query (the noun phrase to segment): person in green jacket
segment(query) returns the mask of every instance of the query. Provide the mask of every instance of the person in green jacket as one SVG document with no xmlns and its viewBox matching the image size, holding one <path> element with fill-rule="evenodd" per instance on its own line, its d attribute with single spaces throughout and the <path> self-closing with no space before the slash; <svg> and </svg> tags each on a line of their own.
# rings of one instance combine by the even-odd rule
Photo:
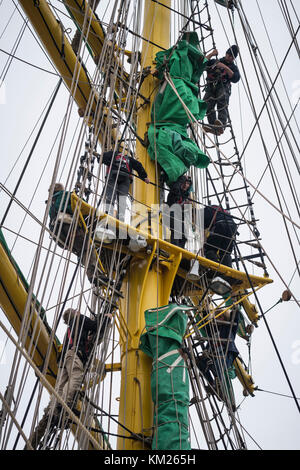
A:
<svg viewBox="0 0 300 470">
<path fill-rule="evenodd" d="M 81 261 L 85 265 L 87 259 L 88 264 L 87 267 L 87 276 L 91 284 L 95 282 L 97 271 L 97 260 L 95 251 L 91 246 L 89 240 L 89 236 L 81 226 L 77 223 L 75 235 L 74 234 L 74 225 L 73 212 L 71 206 L 71 193 L 65 190 L 63 183 L 56 183 L 54 189 L 49 212 L 50 221 L 49 226 L 53 237 L 61 248 L 71 250 Z"/>
</svg>

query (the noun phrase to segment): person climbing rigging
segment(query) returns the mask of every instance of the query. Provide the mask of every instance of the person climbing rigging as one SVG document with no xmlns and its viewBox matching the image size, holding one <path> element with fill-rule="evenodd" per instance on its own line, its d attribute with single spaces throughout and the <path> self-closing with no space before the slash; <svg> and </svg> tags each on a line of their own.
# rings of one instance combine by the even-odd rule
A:
<svg viewBox="0 0 300 470">
<path fill-rule="evenodd" d="M 206 337 L 208 338 L 207 343 L 203 350 L 202 354 L 196 359 L 196 364 L 208 383 L 207 393 L 216 393 L 218 397 L 225 401 L 229 391 L 226 382 L 229 383 L 228 371 L 232 366 L 239 353 L 235 343 L 235 340 L 241 315 L 239 306 L 235 306 L 207 324 L 205 328 Z"/>
<path fill-rule="evenodd" d="M 81 226 L 77 222 L 76 231 L 74 224 L 76 222 L 73 213 L 71 206 L 71 193 L 65 191 L 64 185 L 61 183 L 55 183 L 49 213 L 50 220 L 49 225 L 53 237 L 61 248 L 71 250 L 84 264 L 88 258 L 87 277 L 91 283 L 95 283 L 97 272 L 97 259 L 94 249 L 90 247 L 89 236 Z"/>
<path fill-rule="evenodd" d="M 204 253 L 205 257 L 232 268 L 232 260 L 231 255 L 237 233 L 237 226 L 230 213 L 219 206 L 215 205 L 211 205 L 209 206 L 205 206 L 204 211 L 204 229 L 207 230 L 207 237 L 204 246 Z"/>
<path fill-rule="evenodd" d="M 67 326 L 67 331 L 64 340 L 60 360 L 60 365 L 57 381 L 57 393 L 62 396 L 66 386 L 66 396 L 65 400 L 67 405 L 71 408 L 76 407 L 76 403 L 73 403 L 74 397 L 77 391 L 80 391 L 81 384 L 83 379 L 84 371 L 84 366 L 88 360 L 89 350 L 88 340 L 90 333 L 96 332 L 97 328 L 97 321 L 89 318 L 83 315 L 77 309 L 69 308 L 63 314 L 63 318 L 64 322 Z"/>
<path fill-rule="evenodd" d="M 117 218 L 124 223 L 125 218 L 126 206 L 130 185 L 133 180 L 132 174 L 133 170 L 137 172 L 139 177 L 148 184 L 150 182 L 143 166 L 138 160 L 128 155 L 126 150 L 121 152 L 110 150 L 111 151 L 104 152 L 102 162 L 108 167 L 107 171 L 105 189 L 105 211 L 109 216 L 114 216 L 114 204 L 117 198 L 118 214 L 117 212 Z M 103 218 L 97 225 L 95 232 L 95 240 L 105 244 L 109 244 L 117 237 L 114 231 L 110 226 L 110 222 Z M 98 153 L 99 160 L 100 162 L 100 156 Z"/>
<path fill-rule="evenodd" d="M 232 260 L 231 256 L 237 233 L 237 227 L 230 213 L 219 206 L 212 205 L 204 207 L 204 228 L 206 232 L 206 240 L 203 248 L 205 257 L 217 263 L 230 267 L 232 267 Z M 221 290 L 216 293 L 225 294 L 227 291 L 230 292 L 231 288 L 230 284 L 224 279 L 219 276 L 213 279 L 212 289 L 219 284 L 221 284 Z"/>
<path fill-rule="evenodd" d="M 69 308 L 63 314 L 64 323 L 68 326 L 59 360 L 59 369 L 55 389 L 58 395 L 63 398 L 69 408 L 76 414 L 79 414 L 76 408 L 77 400 L 77 394 L 80 390 L 84 375 L 84 367 L 88 360 L 91 351 L 90 342 L 91 336 L 97 332 L 97 321 L 82 315 L 77 309 Z M 55 397 L 51 397 L 50 402 L 44 410 L 43 415 L 30 439 L 31 444 L 34 449 L 37 449 L 45 433 L 50 417 L 51 419 L 51 425 L 56 426 L 59 422 L 60 416 L 62 408 L 61 404 L 56 402 Z"/>
<path fill-rule="evenodd" d="M 189 202 L 188 200 L 190 192 L 192 191 L 192 181 L 190 177 L 186 175 L 181 175 L 177 181 L 170 185 L 170 190 L 167 199 L 167 205 L 172 209 L 170 215 L 170 219 L 171 243 L 182 248 L 184 248 L 187 240 L 186 236 L 185 223 L 188 223 L 187 217 L 185 217 L 185 210 L 186 206 Z"/>
<path fill-rule="evenodd" d="M 206 64 L 207 77 L 205 91 L 204 100 L 207 104 L 207 118 L 210 126 L 204 126 L 203 129 L 207 132 L 212 132 L 218 135 L 222 134 L 228 120 L 228 108 L 231 91 L 231 83 L 237 83 L 240 79 L 240 73 L 238 67 L 233 63 L 239 53 L 238 46 L 232 45 L 226 52 L 226 56 L 218 60 L 211 57 L 219 55 L 217 49 L 212 50 L 206 57 L 208 60 Z M 217 106 L 218 116 L 218 120 L 216 116 L 215 106 Z"/>
<path fill-rule="evenodd" d="M 130 185 L 133 180 L 132 174 L 133 170 L 137 172 L 139 177 L 146 183 L 148 184 L 149 180 L 146 172 L 142 164 L 137 160 L 129 155 L 125 152 L 115 152 L 112 150 L 104 153 L 102 162 L 108 166 L 107 173 L 106 205 L 106 211 L 109 215 L 113 215 L 114 211 L 114 203 L 117 198 L 118 206 L 118 220 L 125 221 L 126 201 L 129 191 Z"/>
</svg>

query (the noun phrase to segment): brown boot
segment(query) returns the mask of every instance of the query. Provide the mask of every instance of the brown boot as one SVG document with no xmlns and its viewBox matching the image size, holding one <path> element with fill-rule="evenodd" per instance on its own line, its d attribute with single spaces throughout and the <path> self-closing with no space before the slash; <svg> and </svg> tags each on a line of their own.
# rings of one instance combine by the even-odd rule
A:
<svg viewBox="0 0 300 470">
<path fill-rule="evenodd" d="M 216 133 L 219 135 L 223 134 L 224 133 L 224 129 L 223 124 L 220 120 L 216 119 L 214 123 L 214 125 L 216 129 Z"/>
</svg>

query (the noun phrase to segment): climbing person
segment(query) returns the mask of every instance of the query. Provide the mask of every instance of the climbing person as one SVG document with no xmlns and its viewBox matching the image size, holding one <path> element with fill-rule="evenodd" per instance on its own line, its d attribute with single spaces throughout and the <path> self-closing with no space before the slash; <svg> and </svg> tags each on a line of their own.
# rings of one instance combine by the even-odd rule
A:
<svg viewBox="0 0 300 470">
<path fill-rule="evenodd" d="M 96 332 L 97 328 L 97 321 L 89 318 L 83 315 L 76 309 L 70 308 L 63 313 L 63 318 L 64 322 L 67 326 L 67 331 L 64 340 L 60 358 L 60 366 L 57 381 L 56 390 L 59 396 L 63 396 L 64 389 L 66 388 L 66 395 L 65 400 L 67 405 L 71 408 L 76 408 L 76 403 L 73 402 L 76 392 L 80 391 L 81 384 L 83 379 L 84 371 L 84 366 L 88 359 L 89 347 L 88 340 L 90 333 Z"/>
<path fill-rule="evenodd" d="M 204 253 L 205 257 L 232 268 L 232 260 L 231 255 L 237 233 L 237 226 L 232 217 L 231 214 L 220 206 L 214 205 L 210 205 L 204 207 L 204 229 L 207 230 L 206 235 L 206 241 L 204 245 Z"/>
<path fill-rule="evenodd" d="M 231 91 L 231 83 L 237 83 L 240 79 L 240 73 L 238 68 L 234 62 L 239 52 L 238 46 L 232 45 L 226 52 L 226 56 L 218 60 L 211 57 L 218 55 L 218 51 L 216 48 L 205 57 L 209 60 L 206 64 L 207 77 L 206 82 L 204 100 L 207 104 L 207 112 L 206 112 L 209 125 L 202 128 L 207 132 L 211 132 L 219 135 L 223 133 L 228 120 L 228 108 Z M 216 116 L 216 112 L 215 107 L 217 107 L 218 115 L 218 119 Z"/>
<path fill-rule="evenodd" d="M 148 184 L 150 182 L 143 166 L 138 160 L 128 155 L 126 151 L 120 152 L 115 152 L 112 150 L 104 153 L 102 162 L 108 166 L 107 173 L 106 201 L 106 212 L 110 215 L 114 215 L 114 205 L 116 198 L 118 205 L 118 219 L 121 221 L 125 221 L 126 201 L 133 178 L 132 174 L 133 170 L 137 172 L 139 177 Z"/>
<path fill-rule="evenodd" d="M 207 343 L 203 350 L 202 354 L 196 359 L 196 364 L 209 384 L 206 389 L 208 393 L 216 393 L 219 398 L 225 401 L 230 390 L 228 389 L 229 379 L 228 371 L 233 367 L 233 364 L 239 353 L 235 343 L 235 339 L 237 333 L 241 315 L 239 306 L 234 306 L 208 323 L 205 327 L 205 331 L 207 339 Z"/>
<path fill-rule="evenodd" d="M 177 180 L 177 181 L 170 185 L 170 190 L 168 194 L 167 201 L 167 205 L 171 208 L 170 215 L 170 221 L 171 243 L 182 248 L 184 248 L 187 240 L 186 236 L 187 230 L 185 230 L 185 223 L 189 223 L 187 216 L 185 218 L 185 212 L 186 204 L 191 203 L 188 199 L 189 195 L 192 190 L 192 182 L 191 177 L 185 175 L 181 175 Z"/>
<path fill-rule="evenodd" d="M 88 258 L 87 275 L 90 282 L 94 283 L 98 274 L 97 269 L 97 260 L 95 252 L 90 243 L 89 239 L 89 235 L 78 223 L 73 216 L 73 212 L 71 206 L 71 193 L 65 191 L 64 185 L 61 183 L 55 183 L 49 213 L 50 220 L 49 227 L 53 237 L 61 248 L 71 250 L 80 260 L 84 264 Z M 76 230 L 75 229 L 75 223 L 77 223 Z"/>
<path fill-rule="evenodd" d="M 91 350 L 90 344 L 91 338 L 97 331 L 97 321 L 89 318 L 83 315 L 76 309 L 70 308 L 63 313 L 63 321 L 67 325 L 67 329 L 59 359 L 59 369 L 55 389 L 58 395 L 63 398 L 69 408 L 76 414 L 78 414 L 76 409 L 77 399 L 77 394 L 80 390 L 84 375 L 84 367 L 88 360 L 89 354 Z M 55 426 L 59 423 L 62 406 L 52 397 L 32 435 L 30 441 L 33 448 L 37 449 L 44 435 L 50 418 L 49 428 Z"/>
<path fill-rule="evenodd" d="M 130 185 L 133 180 L 132 174 L 133 170 L 137 172 L 139 177 L 148 184 L 150 182 L 143 166 L 138 160 L 128 155 L 127 151 L 116 151 L 110 150 L 103 154 L 102 162 L 107 166 L 106 184 L 104 189 L 105 193 L 105 211 L 109 216 L 114 216 L 114 204 L 117 199 L 118 210 L 117 217 L 120 221 L 124 222 L 125 218 L 126 206 Z M 110 244 L 116 238 L 115 227 L 112 223 L 104 218 L 97 225 L 95 232 L 95 240 L 105 244 Z M 97 155 L 100 161 L 100 156 L 98 153 Z"/>
<path fill-rule="evenodd" d="M 221 206 L 212 205 L 204 207 L 204 227 L 206 236 L 206 240 L 203 248 L 205 257 L 217 263 L 230 267 L 232 267 L 232 259 L 231 255 L 237 234 L 237 227 L 230 213 L 222 208 Z M 223 276 L 216 276 L 212 282 L 210 288 L 221 295 L 231 291 L 231 286 Z"/>
</svg>

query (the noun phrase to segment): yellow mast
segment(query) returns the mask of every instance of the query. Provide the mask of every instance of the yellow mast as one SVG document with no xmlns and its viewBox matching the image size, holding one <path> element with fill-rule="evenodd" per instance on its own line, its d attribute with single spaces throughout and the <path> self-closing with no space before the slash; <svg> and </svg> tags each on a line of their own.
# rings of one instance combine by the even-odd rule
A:
<svg viewBox="0 0 300 470">
<path fill-rule="evenodd" d="M 173 269 L 168 270 L 156 269 L 156 263 L 150 268 L 157 248 L 153 245 L 151 254 L 147 254 L 145 259 L 133 258 L 126 281 L 127 285 L 127 294 L 122 306 L 122 311 L 127 313 L 126 323 L 128 330 L 127 338 L 122 339 L 121 361 L 122 365 L 119 421 L 133 432 L 151 437 L 151 430 L 153 423 L 153 408 L 150 389 L 151 361 L 144 353 L 139 350 L 139 339 L 145 325 L 144 316 L 144 311 L 149 308 L 158 307 L 168 303 L 169 293 L 173 276 L 171 272 L 175 274 L 182 255 L 174 257 Z M 155 55 L 160 49 L 151 43 L 159 44 L 164 49 L 169 49 L 170 27 L 170 10 L 164 6 L 149 0 L 144 1 L 144 23 L 142 36 L 150 42 L 144 41 L 141 58 L 142 67 L 153 66 Z M 142 96 L 151 97 L 151 102 L 140 108 L 137 118 L 137 134 L 143 138 L 147 129 L 147 125 L 151 120 L 150 113 L 154 95 L 153 91 L 158 83 L 151 73 L 144 81 L 141 90 Z M 134 191 L 135 200 L 147 205 L 148 207 L 159 202 L 156 187 L 136 180 Z M 137 140 L 137 157 L 147 171 L 150 181 L 158 181 L 155 169 L 155 164 L 151 162 L 146 148 Z M 135 450 L 148 448 L 142 441 L 118 438 L 118 449 Z M 162 4 L 170 7 L 170 0 L 162 0 Z M 119 426 L 119 434 L 125 435 L 123 428 Z"/>
</svg>

